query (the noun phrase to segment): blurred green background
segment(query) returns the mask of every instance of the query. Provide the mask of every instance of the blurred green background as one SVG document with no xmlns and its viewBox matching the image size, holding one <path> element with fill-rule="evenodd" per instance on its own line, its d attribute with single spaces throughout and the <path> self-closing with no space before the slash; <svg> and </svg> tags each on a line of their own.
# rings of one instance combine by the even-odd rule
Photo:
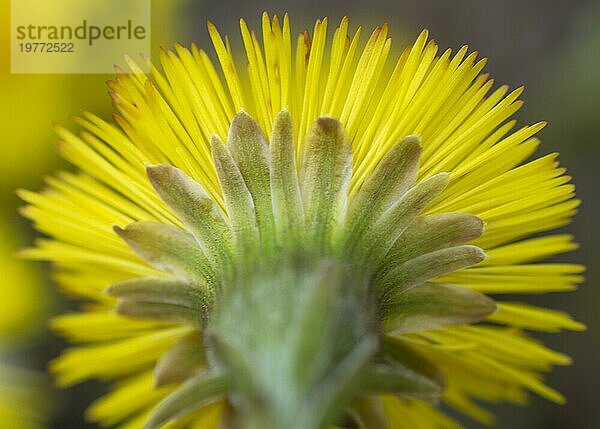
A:
<svg viewBox="0 0 600 429">
<path fill-rule="evenodd" d="M 574 356 L 575 366 L 557 369 L 548 378 L 549 383 L 563 392 L 570 401 L 563 407 L 533 397 L 529 408 L 497 406 L 500 428 L 600 428 L 600 370 L 595 366 L 600 359 L 599 303 L 600 295 L 596 288 L 600 275 L 596 249 L 600 242 L 599 191 L 600 175 L 600 2 L 591 0 L 564 1 L 544 0 L 516 1 L 464 0 L 460 1 L 340 0 L 277 1 L 153 0 L 153 46 L 171 46 L 178 41 L 186 45 L 194 42 L 212 52 L 205 24 L 208 18 L 239 47 L 238 17 L 245 17 L 251 26 L 258 29 L 262 10 L 280 14 L 290 12 L 294 32 L 312 28 L 315 19 L 328 15 L 335 24 L 346 14 L 354 25 L 372 26 L 388 21 L 397 52 L 417 36 L 421 28 L 428 28 L 442 49 L 468 44 L 489 59 L 486 69 L 496 79 L 497 85 L 526 86 L 525 105 L 516 116 L 520 124 L 546 120 L 551 124 L 541 132 L 542 143 L 537 155 L 560 151 L 562 163 L 573 177 L 583 204 L 575 222 L 564 230 L 575 234 L 582 248 L 560 259 L 581 262 L 588 266 L 587 283 L 576 293 L 531 296 L 528 302 L 569 311 L 590 328 L 586 332 L 539 336 L 550 346 Z M 54 138 L 49 126 L 53 120 L 68 125 L 68 116 L 84 108 L 109 118 L 111 107 L 104 83 L 111 76 L 95 75 L 9 75 L 7 28 L 9 23 L 8 0 L 0 0 L 2 24 L 0 64 L 0 155 L 2 159 L 0 170 L 0 222 L 10 233 L 12 244 L 8 249 L 0 248 L 6 258 L 16 248 L 32 241 L 30 229 L 15 211 L 19 203 L 13 191 L 19 186 L 38 190 L 44 176 L 56 170 L 60 163 L 53 151 Z M 27 337 L 7 338 L 0 342 L 6 361 L 18 361 L 34 368 L 43 369 L 48 359 L 56 355 L 64 344 L 43 328 L 43 319 L 68 305 L 55 295 L 44 274 L 35 274 L 36 266 L 28 269 L 41 280 L 35 291 L 38 305 L 27 311 L 34 312 L 39 323 L 37 333 L 27 332 Z M 103 386 L 88 383 L 65 392 L 52 392 L 59 404 L 52 427 L 63 429 L 94 427 L 86 424 L 82 418 L 84 408 Z M 466 428 L 478 428 L 476 424 L 465 420 Z M 6 282 L 0 288 L 14 287 Z"/>
</svg>

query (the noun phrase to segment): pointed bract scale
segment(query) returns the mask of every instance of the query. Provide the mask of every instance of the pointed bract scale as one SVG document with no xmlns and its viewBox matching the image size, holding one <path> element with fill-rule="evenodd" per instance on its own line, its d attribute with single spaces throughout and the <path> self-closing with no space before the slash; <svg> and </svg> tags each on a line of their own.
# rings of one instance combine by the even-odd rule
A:
<svg viewBox="0 0 600 429">
<path fill-rule="evenodd" d="M 190 178 L 180 170 L 167 164 L 147 166 L 147 174 L 151 183 L 161 198 L 183 222 L 188 229 L 195 237 L 206 256 L 210 259 L 213 266 L 221 266 L 230 260 L 230 230 L 223 217 L 221 211 L 217 205 L 200 184 Z"/>
<path fill-rule="evenodd" d="M 347 408 L 343 415 L 337 418 L 333 427 L 337 428 L 350 429 L 360 429 L 365 426 L 362 423 L 362 422 L 357 414 L 354 410 Z"/>
<path fill-rule="evenodd" d="M 256 252 L 259 241 L 259 235 L 253 198 L 245 183 L 241 173 L 228 149 L 216 135 L 211 138 L 211 149 L 213 160 L 222 192 L 235 244 L 237 248 L 237 254 L 233 257 L 240 257 L 251 258 L 247 251 Z"/>
<path fill-rule="evenodd" d="M 177 323 L 197 327 L 203 326 L 203 313 L 195 309 L 172 304 L 168 304 L 146 300 L 141 300 L 133 298 L 120 298 L 115 305 L 114 310 L 119 315 L 136 319 Z"/>
<path fill-rule="evenodd" d="M 389 336 L 384 336 L 381 349 L 381 362 L 375 363 L 368 373 L 367 378 L 372 377 L 371 381 L 367 380 L 366 385 L 374 387 L 374 393 L 386 392 L 401 396 L 415 397 L 427 400 L 435 400 L 439 398 L 443 389 L 444 383 L 443 377 L 436 367 L 431 364 L 428 360 L 409 347 L 402 341 Z"/>
<path fill-rule="evenodd" d="M 208 305 L 213 294 L 204 286 L 196 285 L 170 277 L 141 277 L 114 283 L 105 289 L 105 293 L 116 298 L 131 298 L 153 300 L 166 303 L 182 305 L 201 308 Z"/>
<path fill-rule="evenodd" d="M 381 280 L 374 286 L 381 291 L 382 302 L 383 306 L 393 305 L 402 293 L 414 287 L 447 274 L 472 266 L 484 260 L 486 256 L 482 249 L 471 245 L 463 245 L 439 250 L 422 255 L 412 259 L 398 266 L 392 270 Z"/>
<path fill-rule="evenodd" d="M 113 284 L 104 291 L 108 294 L 119 299 L 114 311 L 122 315 L 137 318 L 185 323 L 194 326 L 202 326 L 204 321 L 208 316 L 209 309 L 212 305 L 213 294 L 203 286 L 193 285 L 174 278 L 150 277 L 145 277 L 125 281 Z"/>
<path fill-rule="evenodd" d="M 348 246 L 352 246 L 352 242 L 358 238 L 363 230 L 367 228 L 406 193 L 415 183 L 418 171 L 420 151 L 419 136 L 408 136 L 393 146 L 391 150 L 386 153 L 373 172 L 367 179 L 351 202 L 348 212 L 346 230 L 346 242 Z"/>
<path fill-rule="evenodd" d="M 261 240 L 267 248 L 273 243 L 274 224 L 270 185 L 270 153 L 266 136 L 255 121 L 246 113 L 242 111 L 235 116 L 231 124 L 227 141 L 227 146 L 234 160 L 253 199 L 257 222 L 261 235 Z"/>
<path fill-rule="evenodd" d="M 297 172 L 293 130 L 290 113 L 285 109 L 277 115 L 274 122 L 270 145 L 271 157 L 271 173 L 270 177 L 273 208 L 276 230 L 280 242 L 290 246 L 298 245 L 301 225 L 303 221 L 303 210 Z"/>
<path fill-rule="evenodd" d="M 362 387 L 365 393 L 380 393 L 385 392 L 400 396 L 416 398 L 426 400 L 437 400 L 441 395 L 442 391 L 442 387 L 433 380 L 421 374 L 399 364 L 395 363 L 375 363 L 368 368 L 363 378 Z"/>
<path fill-rule="evenodd" d="M 441 213 L 424 216 L 416 219 L 397 240 L 384 259 L 377 274 L 377 278 L 380 278 L 400 264 L 420 255 L 434 251 L 468 242 L 480 236 L 484 230 L 484 222 L 476 216 L 464 213 Z"/>
<path fill-rule="evenodd" d="M 394 362 L 407 368 L 432 380 L 440 386 L 445 386 L 445 381 L 443 375 L 440 370 L 423 355 L 410 346 L 410 343 L 400 338 L 396 338 L 387 334 L 383 336 L 381 352 L 384 360 L 390 362 Z"/>
<path fill-rule="evenodd" d="M 168 271 L 179 278 L 194 282 L 200 281 L 211 289 L 215 284 L 215 276 L 213 268 L 192 235 L 175 227 L 160 223 L 148 221 L 141 221 L 129 225 L 124 228 L 114 227 L 114 231 L 128 244 L 131 249 L 147 262 L 157 268 Z"/>
<path fill-rule="evenodd" d="M 330 249 L 333 231 L 339 226 L 347 208 L 348 190 L 352 172 L 352 153 L 351 146 L 345 131 L 339 121 L 328 117 L 321 117 L 313 124 L 306 137 L 302 150 L 300 173 L 301 186 L 305 217 L 306 239 L 317 251 L 325 251 Z"/>
<path fill-rule="evenodd" d="M 416 218 L 447 186 L 449 179 L 449 173 L 440 173 L 422 181 L 405 193 L 395 204 L 382 214 L 378 220 L 367 230 L 365 230 L 357 244 L 346 249 L 354 258 L 356 263 L 363 264 L 368 262 L 379 263 L 392 247 L 394 243 L 409 226 L 413 223 Z"/>
<path fill-rule="evenodd" d="M 352 349 L 322 381 L 318 389 L 319 394 L 310 398 L 309 407 L 303 410 L 302 421 L 308 422 L 300 427 L 328 427 L 328 423 L 332 423 L 338 414 L 339 404 L 347 403 L 360 388 L 365 379 L 364 375 L 368 368 L 368 364 L 377 350 L 378 340 L 375 335 L 367 334 L 358 340 Z M 320 422 L 326 422 L 322 426 Z"/>
<path fill-rule="evenodd" d="M 202 334 L 199 330 L 183 338 L 173 345 L 166 353 L 161 356 L 156 365 L 153 372 L 154 382 L 154 387 L 160 387 L 171 384 L 180 383 L 206 370 L 207 365 L 202 338 Z"/>
<path fill-rule="evenodd" d="M 353 418 L 353 423 L 357 425 L 355 427 L 358 429 L 362 428 L 377 429 L 388 429 L 388 424 L 383 404 L 379 396 L 371 396 L 363 395 L 351 404 L 349 413 Z"/>
<path fill-rule="evenodd" d="M 384 323 L 387 332 L 391 335 L 396 335 L 415 332 L 440 329 L 455 325 L 476 323 L 496 311 L 496 305 L 492 299 L 482 294 L 463 287 L 450 285 L 427 283 L 411 289 L 399 295 L 395 300 L 393 305 L 389 307 L 387 319 Z"/>
<path fill-rule="evenodd" d="M 219 399 L 227 390 L 227 379 L 224 375 L 215 373 L 206 373 L 197 376 L 189 380 L 159 403 L 152 411 L 148 419 L 142 429 L 158 429 L 168 422 L 173 421 L 190 413 L 206 405 Z"/>
</svg>

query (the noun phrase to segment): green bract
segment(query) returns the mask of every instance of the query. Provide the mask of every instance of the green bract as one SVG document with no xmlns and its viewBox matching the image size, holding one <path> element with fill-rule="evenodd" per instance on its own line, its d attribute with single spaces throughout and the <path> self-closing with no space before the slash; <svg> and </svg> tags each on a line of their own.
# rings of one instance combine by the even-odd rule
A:
<svg viewBox="0 0 600 429">
<path fill-rule="evenodd" d="M 454 213 L 419 216 L 447 185 L 450 175 L 441 173 L 416 184 L 420 149 L 418 137 L 410 136 L 398 142 L 386 155 L 351 200 L 348 195 L 352 169 L 352 148 L 340 121 L 323 116 L 312 125 L 297 162 L 290 113 L 283 110 L 276 118 L 270 144 L 254 120 L 241 111 L 232 122 L 226 145 L 214 136 L 210 146 L 225 205 L 221 208 L 200 185 L 172 166 L 162 165 L 148 167 L 148 177 L 159 195 L 184 224 L 187 231 L 156 223 L 140 222 L 115 230 L 141 258 L 171 275 L 165 277 L 141 278 L 114 284 L 107 292 L 118 298 L 117 311 L 127 316 L 185 323 L 198 328 L 198 333 L 184 338 L 161 358 L 155 370 L 156 385 L 185 382 L 157 407 L 145 427 L 152 429 L 224 396 L 229 404 L 229 424 L 238 429 L 314 429 L 332 426 L 381 428 L 382 408 L 375 396 L 382 393 L 433 400 L 441 394 L 443 381 L 436 369 L 404 344 L 401 334 L 479 321 L 495 310 L 495 302 L 481 294 L 458 286 L 427 283 L 433 279 L 482 261 L 486 255 L 477 247 L 463 244 L 481 235 L 484 223 L 473 215 Z"/>
</svg>

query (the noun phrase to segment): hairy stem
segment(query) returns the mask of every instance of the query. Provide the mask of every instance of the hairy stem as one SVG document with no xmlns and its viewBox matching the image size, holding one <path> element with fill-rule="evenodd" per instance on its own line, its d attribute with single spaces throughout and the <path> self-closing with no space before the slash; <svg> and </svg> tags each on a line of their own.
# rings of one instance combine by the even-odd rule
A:
<svg viewBox="0 0 600 429">
<path fill-rule="evenodd" d="M 289 257 L 285 262 L 240 278 L 220 297 L 222 301 L 208 331 L 208 339 L 213 345 L 214 365 L 221 367 L 230 377 L 231 388 L 229 397 L 235 416 L 232 426 L 241 429 L 318 429 L 327 427 L 343 413 L 345 405 L 355 396 L 359 380 L 378 348 L 375 306 L 363 278 L 352 274 L 344 264 L 334 261 L 313 263 Z"/>
</svg>

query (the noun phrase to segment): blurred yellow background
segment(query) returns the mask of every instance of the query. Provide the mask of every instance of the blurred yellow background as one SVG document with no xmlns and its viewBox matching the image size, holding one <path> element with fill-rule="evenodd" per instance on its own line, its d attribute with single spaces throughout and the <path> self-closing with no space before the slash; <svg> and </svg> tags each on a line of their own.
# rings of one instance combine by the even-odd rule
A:
<svg viewBox="0 0 600 429">
<path fill-rule="evenodd" d="M 111 116 L 112 109 L 105 82 L 113 76 L 97 74 L 75 75 L 10 74 L 10 0 L 0 0 L 0 259 L 0 428 L 31 429 L 39 427 L 80 428 L 84 423 L 80 395 L 68 392 L 63 394 L 57 412 L 47 405 L 55 403 L 54 399 L 57 394 L 44 384 L 42 373 L 49 359 L 58 353 L 60 341 L 47 333 L 46 324 L 48 317 L 58 311 L 57 306 L 70 305 L 56 296 L 44 268 L 38 265 L 15 258 L 15 252 L 33 241 L 29 225 L 16 213 L 20 203 L 15 192 L 17 188 L 40 189 L 45 176 L 64 166 L 54 151 L 55 137 L 51 129 L 53 121 L 69 125 L 69 116 L 85 109 L 107 118 Z M 188 41 L 190 30 L 185 17 L 191 5 L 188 0 L 152 0 L 152 54 L 158 52 L 159 46 L 170 46 L 179 40 Z M 107 1 L 107 8 L 115 7 L 115 2 Z M 34 368 L 41 372 L 30 372 L 25 368 Z"/>
</svg>

